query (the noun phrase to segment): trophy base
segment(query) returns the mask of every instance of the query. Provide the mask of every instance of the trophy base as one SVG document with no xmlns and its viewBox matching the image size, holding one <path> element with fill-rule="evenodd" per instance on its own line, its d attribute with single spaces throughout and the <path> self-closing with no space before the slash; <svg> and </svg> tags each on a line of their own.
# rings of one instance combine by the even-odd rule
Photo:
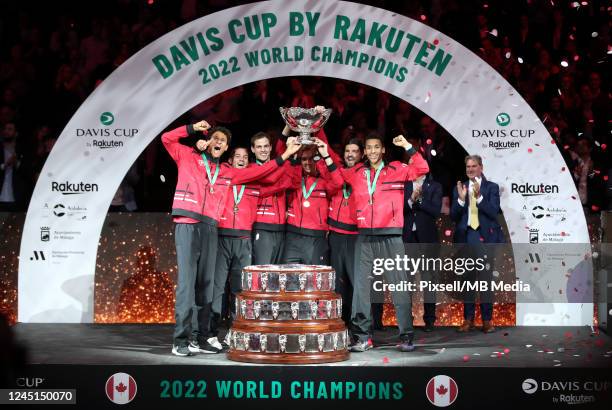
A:
<svg viewBox="0 0 612 410">
<path fill-rule="evenodd" d="M 315 144 L 315 141 L 311 139 L 305 139 L 307 138 L 301 139 L 303 138 L 298 138 L 298 143 L 300 143 L 302 145 L 311 145 Z"/>
<path fill-rule="evenodd" d="M 345 361 L 349 359 L 349 351 L 341 351 L 325 353 L 304 354 L 300 355 L 282 354 L 270 354 L 251 352 L 231 351 L 227 353 L 227 358 L 233 361 L 263 364 L 310 364 L 329 363 Z"/>
</svg>

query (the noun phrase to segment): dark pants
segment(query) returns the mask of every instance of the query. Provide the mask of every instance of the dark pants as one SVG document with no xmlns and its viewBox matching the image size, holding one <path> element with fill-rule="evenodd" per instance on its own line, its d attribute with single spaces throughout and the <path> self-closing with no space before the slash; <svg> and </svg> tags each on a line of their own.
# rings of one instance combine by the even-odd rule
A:
<svg viewBox="0 0 612 410">
<path fill-rule="evenodd" d="M 220 236 L 218 243 L 218 251 L 215 270 L 211 321 L 210 328 L 210 336 L 217 336 L 219 324 L 222 319 L 222 309 L 225 296 L 226 283 L 229 275 L 230 289 L 230 302 L 229 307 L 231 320 L 235 320 L 235 312 L 236 294 L 241 291 L 241 273 L 243 268 L 251 264 L 251 258 L 252 248 L 250 238 L 243 238 L 227 236 Z"/>
<path fill-rule="evenodd" d="M 358 235 L 344 234 L 330 231 L 329 237 L 330 253 L 330 260 L 332 268 L 336 271 L 335 291 L 341 295 L 343 301 L 342 306 L 342 318 L 348 326 L 351 321 L 351 310 L 353 290 L 353 281 L 355 257 L 355 247 Z"/>
<path fill-rule="evenodd" d="M 409 238 L 403 238 L 406 242 L 406 252 L 410 257 L 417 258 L 422 255 L 426 258 L 435 258 L 440 254 L 437 251 L 438 244 L 420 244 L 417 231 L 413 231 L 413 235 Z M 426 324 L 434 324 L 436 320 L 436 293 L 428 289 L 423 290 L 424 310 L 423 319 Z M 436 272 L 423 269 L 420 273 L 420 280 L 424 281 L 428 281 L 433 283 L 437 283 L 436 278 L 437 277 Z"/>
<path fill-rule="evenodd" d="M 253 260 L 253 264 L 259 265 L 266 264 L 281 264 L 283 253 L 283 246 L 285 238 L 285 231 L 277 231 L 255 230 L 253 233 L 253 240 L 252 244 L 253 252 L 252 258 Z"/>
<path fill-rule="evenodd" d="M 355 265 L 354 288 L 352 308 L 352 318 L 353 334 L 358 341 L 364 341 L 371 337 L 372 332 L 371 293 L 373 281 L 383 278 L 385 283 L 396 284 L 408 279 L 405 270 L 384 270 L 383 276 L 374 276 L 373 271 L 374 259 L 383 258 L 395 259 L 398 254 L 402 259 L 405 251 L 401 236 L 383 235 L 363 235 L 359 234 L 355 250 Z M 412 340 L 413 336 L 412 297 L 409 291 L 403 292 L 390 292 L 395 309 L 400 338 L 404 340 Z M 378 301 L 382 301 L 382 294 Z"/>
<path fill-rule="evenodd" d="M 203 223 L 188 224 L 178 223 L 175 227 L 175 240 L 177 256 L 178 272 L 175 307 L 175 327 L 173 339 L 175 345 L 187 345 L 190 337 L 200 339 L 201 333 L 206 334 L 208 325 L 212 299 L 214 274 L 217 250 L 217 228 Z"/>
<path fill-rule="evenodd" d="M 485 252 L 480 239 L 481 236 L 479 232 L 468 227 L 467 232 L 467 240 L 469 257 L 476 258 L 483 257 Z M 490 290 L 485 292 L 480 292 L 480 305 L 482 320 L 487 321 L 492 320 L 493 307 L 492 300 L 492 293 Z M 464 294 L 464 318 L 467 320 L 474 320 L 475 316 L 475 291 L 466 291 Z M 488 282 L 490 285 L 492 277 L 489 268 L 482 271 L 473 270 L 465 273 L 466 280 L 473 281 L 479 280 Z"/>
<path fill-rule="evenodd" d="M 284 250 L 283 263 L 289 263 L 323 265 L 329 265 L 329 249 L 328 242 L 326 237 L 313 236 L 309 236 L 292 232 L 287 232 Z"/>
</svg>

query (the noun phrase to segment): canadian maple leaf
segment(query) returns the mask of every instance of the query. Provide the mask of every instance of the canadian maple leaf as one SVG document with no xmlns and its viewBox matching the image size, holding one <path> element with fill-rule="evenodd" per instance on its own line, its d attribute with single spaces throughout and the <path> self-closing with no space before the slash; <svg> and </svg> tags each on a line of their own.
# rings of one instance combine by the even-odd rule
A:
<svg viewBox="0 0 612 410">
<path fill-rule="evenodd" d="M 443 385 L 441 385 L 436 388 L 436 392 L 440 395 L 445 395 L 448 391 L 448 389 Z"/>
<path fill-rule="evenodd" d="M 120 384 L 115 387 L 116 390 L 121 393 L 125 392 L 127 390 L 127 386 L 125 386 L 121 381 Z"/>
</svg>

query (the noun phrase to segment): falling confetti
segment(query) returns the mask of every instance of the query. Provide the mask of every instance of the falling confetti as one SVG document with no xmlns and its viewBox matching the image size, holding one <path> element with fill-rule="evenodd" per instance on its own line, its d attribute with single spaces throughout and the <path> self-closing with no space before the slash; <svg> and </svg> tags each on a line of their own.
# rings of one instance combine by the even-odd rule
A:
<svg viewBox="0 0 612 410">
<path fill-rule="evenodd" d="M 560 65 L 565 68 L 569 66 L 568 62 L 564 60 L 562 61 L 561 61 Z"/>
<path fill-rule="evenodd" d="M 522 65 L 523 61 L 522 57 L 518 57 L 517 61 L 518 61 L 520 65 L 521 63 Z"/>
<path fill-rule="evenodd" d="M 160 174 L 160 179 L 162 183 L 165 183 L 165 176 L 162 174 Z"/>
</svg>

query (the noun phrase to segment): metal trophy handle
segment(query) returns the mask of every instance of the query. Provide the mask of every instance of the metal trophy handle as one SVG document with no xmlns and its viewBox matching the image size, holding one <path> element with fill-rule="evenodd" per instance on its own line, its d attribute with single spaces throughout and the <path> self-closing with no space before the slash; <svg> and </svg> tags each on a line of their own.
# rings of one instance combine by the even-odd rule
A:
<svg viewBox="0 0 612 410">
<path fill-rule="evenodd" d="M 320 130 L 328 120 L 333 110 L 328 108 L 321 112 L 318 112 L 315 108 L 289 107 L 291 108 L 280 107 L 279 109 L 280 113 L 288 127 L 293 131 L 299 133 L 298 142 L 304 145 L 315 143 L 312 135 Z"/>
</svg>

